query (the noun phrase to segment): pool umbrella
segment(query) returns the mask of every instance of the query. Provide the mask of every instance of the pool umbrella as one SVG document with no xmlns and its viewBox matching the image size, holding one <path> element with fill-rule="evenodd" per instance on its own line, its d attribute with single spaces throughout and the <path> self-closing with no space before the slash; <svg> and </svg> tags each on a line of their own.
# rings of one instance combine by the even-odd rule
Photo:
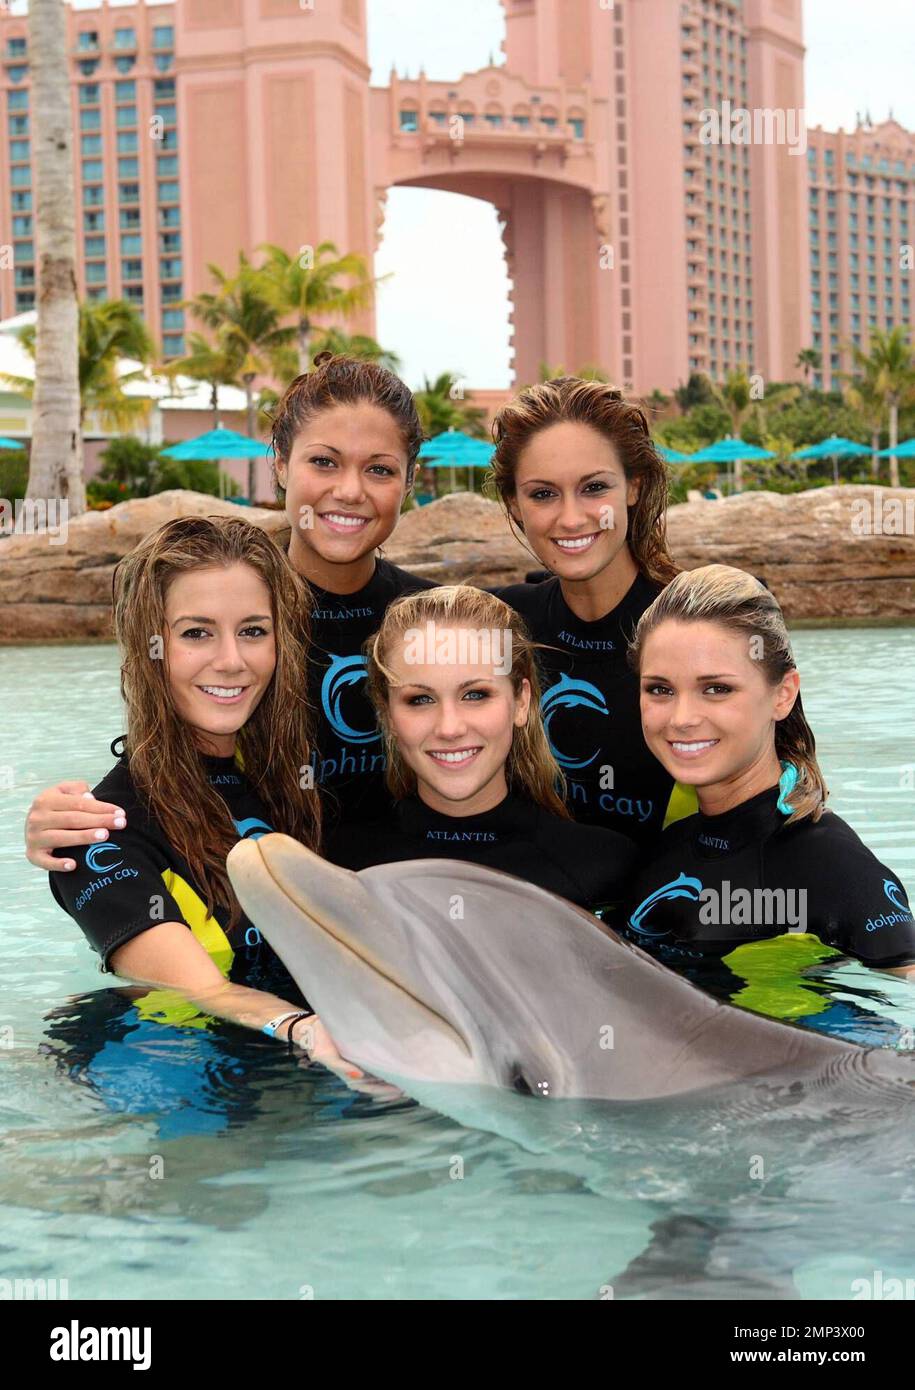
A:
<svg viewBox="0 0 915 1390">
<path fill-rule="evenodd" d="M 858 456 L 871 452 L 867 446 L 846 438 L 833 435 L 815 445 L 809 446 L 795 452 L 792 457 L 799 460 L 817 460 L 825 458 L 832 458 L 834 484 L 838 484 L 838 458 Z"/>
<path fill-rule="evenodd" d="M 201 435 L 161 450 L 163 456 L 183 460 L 198 460 L 219 461 L 226 459 L 272 458 L 271 445 L 236 432 L 219 427 Z M 224 495 L 224 477 L 220 471 L 220 496 Z"/>
<path fill-rule="evenodd" d="M 24 449 L 26 445 L 25 441 L 17 441 L 4 437 L 0 437 L 0 449 Z"/>
<path fill-rule="evenodd" d="M 878 453 L 876 457 L 887 458 L 894 456 L 898 458 L 910 458 L 915 457 L 915 437 L 899 444 L 894 448 L 888 448 Z"/>
<path fill-rule="evenodd" d="M 760 448 L 739 438 L 728 436 L 692 456 L 692 461 L 697 463 L 714 462 L 728 465 L 777 457 L 774 452 Z"/>
<path fill-rule="evenodd" d="M 449 467 L 451 471 L 451 487 L 455 490 L 455 469 L 459 467 L 476 468 L 485 468 L 489 466 L 494 450 L 494 445 L 456 430 L 451 429 L 423 443 L 418 454 L 430 468 Z"/>
<path fill-rule="evenodd" d="M 666 462 L 671 463 L 681 463 L 692 462 L 693 456 L 684 454 L 655 441 L 655 449 Z"/>
</svg>

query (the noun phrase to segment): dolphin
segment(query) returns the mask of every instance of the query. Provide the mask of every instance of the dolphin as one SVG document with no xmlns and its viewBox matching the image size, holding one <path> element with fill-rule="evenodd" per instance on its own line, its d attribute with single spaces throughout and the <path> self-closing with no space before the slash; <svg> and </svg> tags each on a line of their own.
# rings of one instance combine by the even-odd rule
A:
<svg viewBox="0 0 915 1390">
<path fill-rule="evenodd" d="M 343 1056 L 418 1099 L 424 1084 L 448 1083 L 473 1088 L 498 1088 L 540 1098 L 643 1102 L 707 1091 L 730 1083 L 779 1077 L 794 1089 L 802 1076 L 815 1091 L 839 1083 L 854 1094 L 881 1085 L 906 1098 L 912 1091 L 911 1060 L 892 1051 L 868 1049 L 722 1003 L 673 972 L 582 909 L 518 878 L 466 862 L 430 859 L 380 865 L 355 873 L 327 862 L 290 837 L 276 833 L 236 843 L 227 858 L 228 874 L 244 911 L 275 950 L 319 1015 Z"/>
</svg>

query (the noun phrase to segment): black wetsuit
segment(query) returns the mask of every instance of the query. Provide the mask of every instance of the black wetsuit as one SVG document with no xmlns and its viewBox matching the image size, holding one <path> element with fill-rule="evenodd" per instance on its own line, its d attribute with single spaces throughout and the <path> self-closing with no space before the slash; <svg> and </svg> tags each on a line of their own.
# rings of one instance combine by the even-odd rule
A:
<svg viewBox="0 0 915 1390">
<path fill-rule="evenodd" d="M 329 832 L 337 822 L 352 823 L 378 817 L 390 808 L 391 798 L 384 784 L 385 758 L 373 708 L 365 692 L 366 665 L 361 646 L 379 627 L 388 604 L 402 595 L 436 586 L 432 582 L 413 575 L 380 558 L 370 583 L 358 592 L 342 596 L 312 586 L 314 600 L 309 678 L 310 699 L 317 713 L 316 749 L 312 758 L 316 786 L 324 793 L 325 822 Z"/>
<path fill-rule="evenodd" d="M 229 913 L 219 905 L 208 919 L 204 893 L 185 860 L 175 851 L 137 793 L 124 757 L 92 791 L 97 798 L 119 805 L 127 814 L 127 828 L 112 831 L 108 839 L 82 848 L 54 851 L 57 858 L 75 858 L 77 868 L 69 873 L 49 873 L 50 888 L 58 904 L 71 915 L 101 958 L 101 968 L 107 971 L 113 951 L 160 922 L 184 921 L 229 980 L 297 1002 L 303 1000 L 300 991 L 258 929 L 244 915 L 235 927 L 228 930 Z M 209 780 L 224 799 L 241 838 L 258 838 L 271 830 L 263 804 L 232 758 L 205 758 Z"/>
<path fill-rule="evenodd" d="M 663 587 L 639 574 L 618 606 L 598 621 L 584 622 L 566 605 L 558 578 L 492 590 L 522 615 L 534 640 L 545 645 L 538 653 L 542 675 L 542 712 L 551 747 L 567 778 L 569 810 L 578 822 L 608 826 L 643 844 L 654 844 L 661 833 L 675 781 L 645 745 L 641 727 L 638 678 L 627 665 L 626 650 L 637 621 Z"/>
<path fill-rule="evenodd" d="M 915 926 L 904 888 L 841 817 L 827 810 L 816 823 L 807 818 L 790 826 L 777 806 L 778 788 L 772 787 L 720 816 L 694 815 L 670 825 L 635 884 L 625 930 L 629 938 L 674 962 L 724 955 L 736 947 L 791 931 L 813 933 L 826 944 L 875 967 L 915 964 Z"/>
<path fill-rule="evenodd" d="M 478 815 L 451 818 L 432 810 L 416 797 L 405 798 L 386 819 L 371 824 L 343 826 L 328 847 L 328 859 L 355 870 L 382 863 L 427 858 L 442 858 L 467 861 L 502 871 L 546 889 L 590 910 L 607 909 L 625 901 L 638 857 L 636 846 L 623 836 L 602 827 L 581 825 L 550 813 L 519 796 L 509 795 L 496 808 Z"/>
</svg>

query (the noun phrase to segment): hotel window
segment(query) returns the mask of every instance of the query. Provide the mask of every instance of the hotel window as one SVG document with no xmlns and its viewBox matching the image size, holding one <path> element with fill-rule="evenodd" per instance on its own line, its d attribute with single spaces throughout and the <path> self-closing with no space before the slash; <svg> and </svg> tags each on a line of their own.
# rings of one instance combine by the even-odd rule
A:
<svg viewBox="0 0 915 1390">
<path fill-rule="evenodd" d="M 87 288 L 86 296 L 88 300 L 93 302 L 103 300 L 106 296 L 106 288 L 103 286 L 98 288 L 92 287 Z"/>
<path fill-rule="evenodd" d="M 27 39 L 24 37 L 16 37 L 7 39 L 6 52 L 6 57 L 10 58 L 25 57 L 27 49 Z"/>
<path fill-rule="evenodd" d="M 127 256 L 134 255 L 138 255 L 142 253 L 142 237 L 138 234 L 123 234 L 121 237 L 120 247 L 122 255 Z"/>
<path fill-rule="evenodd" d="M 173 55 L 170 53 L 160 53 L 154 55 L 154 66 L 157 71 L 167 71 L 173 66 Z"/>
<path fill-rule="evenodd" d="M 16 212 L 21 212 L 30 211 L 32 207 L 32 193 L 28 191 L 26 192 L 11 192 L 11 207 Z"/>
<path fill-rule="evenodd" d="M 101 181 L 103 177 L 103 161 L 99 160 L 82 161 L 82 177 L 85 182 L 90 182 Z"/>
<path fill-rule="evenodd" d="M 583 140 L 585 136 L 585 122 L 583 118 L 572 118 L 569 122 L 574 139 L 579 140 Z"/>
<path fill-rule="evenodd" d="M 184 352 L 184 340 L 183 336 L 163 335 L 163 349 L 165 354 L 169 356 L 181 356 Z"/>
<path fill-rule="evenodd" d="M 83 203 L 87 206 L 98 206 L 104 203 L 104 191 L 102 187 L 98 185 L 93 185 L 83 188 Z"/>
<path fill-rule="evenodd" d="M 90 83 L 79 86 L 79 100 L 81 106 L 86 106 L 97 105 L 100 100 L 100 88 L 98 83 Z"/>
<path fill-rule="evenodd" d="M 180 225 L 180 207 L 159 208 L 159 224 L 160 228 L 174 228 Z"/>
<path fill-rule="evenodd" d="M 182 267 L 180 258 L 170 258 L 160 260 L 160 271 L 162 278 L 170 279 L 180 277 L 182 273 Z"/>
<path fill-rule="evenodd" d="M 17 83 L 21 81 L 26 75 L 29 69 L 24 64 L 17 66 L 11 66 L 7 68 L 7 75 L 10 81 Z"/>
<path fill-rule="evenodd" d="M 160 233 L 160 252 L 167 253 L 173 253 L 181 251 L 181 235 L 180 231 L 173 231 Z"/>
<path fill-rule="evenodd" d="M 122 261 L 122 279 L 127 280 L 135 280 L 142 279 L 142 259 L 128 259 Z"/>
<path fill-rule="evenodd" d="M 154 115 L 161 117 L 166 125 L 173 125 L 176 121 L 176 108 L 174 104 L 156 104 L 154 108 Z"/>
<path fill-rule="evenodd" d="M 161 287 L 161 299 L 163 303 L 173 303 L 181 300 L 183 296 L 182 286 L 180 282 L 166 284 Z"/>
<path fill-rule="evenodd" d="M 143 286 L 140 284 L 128 284 L 123 286 L 123 294 L 125 299 L 130 303 L 142 306 L 143 300 Z"/>
<path fill-rule="evenodd" d="M 16 263 L 31 262 L 34 260 L 34 245 L 32 240 L 25 240 L 14 243 L 14 252 Z"/>
<path fill-rule="evenodd" d="M 81 138 L 81 156 L 88 156 L 101 155 L 103 151 L 103 143 L 101 135 L 83 135 Z"/>
<path fill-rule="evenodd" d="M 28 115 L 11 115 L 9 118 L 9 135 L 14 136 L 25 135 L 29 134 L 29 119 Z"/>
<path fill-rule="evenodd" d="M 157 173 L 160 177 L 164 175 L 173 175 L 178 173 L 178 161 L 176 156 L 170 156 L 160 156 L 157 161 Z"/>
<path fill-rule="evenodd" d="M 130 80 L 128 81 L 117 81 L 115 84 L 115 101 L 119 103 L 122 102 L 132 102 L 136 100 L 136 80 Z"/>
<path fill-rule="evenodd" d="M 135 127 L 137 123 L 137 109 L 134 105 L 116 107 L 116 125 L 118 128 L 131 127 Z"/>
<path fill-rule="evenodd" d="M 135 157 L 120 157 L 117 162 L 117 170 L 119 178 L 135 178 L 139 176 L 139 160 Z"/>
<path fill-rule="evenodd" d="M 10 159 L 13 161 L 27 161 L 30 157 L 30 144 L 29 140 L 10 140 Z"/>
<path fill-rule="evenodd" d="M 77 38 L 77 49 L 81 52 L 94 51 L 98 49 L 98 33 L 87 29 L 79 31 Z"/>
<path fill-rule="evenodd" d="M 412 133 L 418 132 L 419 127 L 419 113 L 416 109 L 406 110 L 401 109 L 399 113 L 399 127 L 401 131 Z"/>
<path fill-rule="evenodd" d="M 140 209 L 128 208 L 119 210 L 119 225 L 121 229 L 129 230 L 139 228 L 141 216 Z"/>
<path fill-rule="evenodd" d="M 135 56 L 119 56 L 115 58 L 115 68 L 117 72 L 122 73 L 130 72 L 134 69 L 136 62 Z"/>
<path fill-rule="evenodd" d="M 136 153 L 138 150 L 138 135 L 136 131 L 130 132 L 121 132 L 117 134 L 116 141 L 116 147 L 118 152 L 123 154 Z"/>
<path fill-rule="evenodd" d="M 106 265 L 102 262 L 90 262 L 86 264 L 85 273 L 87 282 L 103 282 L 106 278 Z"/>
<path fill-rule="evenodd" d="M 31 216 L 14 216 L 12 222 L 13 236 L 30 236 L 32 231 L 32 220 Z"/>
<path fill-rule="evenodd" d="M 154 79 L 154 100 L 174 98 L 175 94 L 175 80 L 173 76 L 172 78 L 158 79 Z"/>
<path fill-rule="evenodd" d="M 173 329 L 184 329 L 184 311 L 180 309 L 169 309 L 162 312 L 162 326 L 164 330 Z"/>
<path fill-rule="evenodd" d="M 31 182 L 31 172 L 29 166 L 13 166 L 10 171 L 10 182 L 14 187 L 29 186 Z"/>
<path fill-rule="evenodd" d="M 114 32 L 114 45 L 115 49 L 124 49 L 136 47 L 136 36 L 134 28 L 117 28 Z"/>
<path fill-rule="evenodd" d="M 174 41 L 174 31 L 173 26 L 154 26 L 153 31 L 152 48 L 156 50 L 169 49 L 173 47 Z"/>
<path fill-rule="evenodd" d="M 487 125 L 491 128 L 496 129 L 504 127 L 504 116 L 499 113 L 491 113 L 484 113 L 484 119 Z"/>
<path fill-rule="evenodd" d="M 29 92 L 25 89 L 20 91 L 9 92 L 7 96 L 7 103 L 9 111 L 20 111 L 27 110 L 28 106 Z"/>
<path fill-rule="evenodd" d="M 179 186 L 177 182 L 161 182 L 158 187 L 158 193 L 159 201 L 163 203 L 168 202 L 178 202 L 179 198 Z"/>
<path fill-rule="evenodd" d="M 93 109 L 89 109 L 80 111 L 80 129 L 83 131 L 97 131 L 101 129 L 101 114 L 99 110 Z"/>
<path fill-rule="evenodd" d="M 102 257 L 106 254 L 105 239 L 103 236 L 94 236 L 85 238 L 85 254 L 87 258 L 96 257 Z"/>
<path fill-rule="evenodd" d="M 138 183 L 126 183 L 119 185 L 119 202 L 122 204 L 139 202 L 140 192 Z"/>
<path fill-rule="evenodd" d="M 158 142 L 161 150 L 177 150 L 178 146 L 178 138 L 176 129 L 172 129 L 166 131 Z"/>
<path fill-rule="evenodd" d="M 14 285 L 18 287 L 21 286 L 34 285 L 35 281 L 35 271 L 33 266 L 27 266 L 14 269 Z"/>
</svg>

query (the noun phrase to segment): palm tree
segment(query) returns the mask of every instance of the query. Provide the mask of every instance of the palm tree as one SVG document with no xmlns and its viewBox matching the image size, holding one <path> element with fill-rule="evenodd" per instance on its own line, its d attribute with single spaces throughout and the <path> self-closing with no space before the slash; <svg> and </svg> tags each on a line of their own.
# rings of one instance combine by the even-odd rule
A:
<svg viewBox="0 0 915 1390">
<path fill-rule="evenodd" d="M 80 389 L 78 371 L 78 303 L 76 269 L 75 199 L 72 148 L 72 119 L 66 32 L 67 10 L 60 0 L 33 0 L 29 7 L 34 167 L 36 187 L 36 235 L 38 255 L 36 375 L 34 388 L 28 498 L 66 498 L 70 515 L 82 514 L 86 506 L 80 421 Z"/>
<path fill-rule="evenodd" d="M 754 397 L 752 384 L 746 367 L 729 371 L 723 383 L 712 383 L 713 399 L 730 416 L 733 436 L 739 437 L 746 420 L 751 414 L 755 414 L 760 431 L 765 430 L 766 407 L 779 403 L 784 404 L 797 396 L 798 388 L 790 383 L 774 384 L 768 387 L 764 400 Z M 734 480 L 735 491 L 742 491 L 742 461 L 735 461 Z"/>
<path fill-rule="evenodd" d="M 202 292 L 187 303 L 190 311 L 216 333 L 220 347 L 238 366 L 238 375 L 246 394 L 246 425 L 248 436 L 255 437 L 257 408 L 253 387 L 257 375 L 270 376 L 278 372 L 278 361 L 295 333 L 295 328 L 280 326 L 278 309 L 266 296 L 262 274 L 240 252 L 238 272 L 231 278 L 212 263 L 207 267 L 219 286 L 216 292 Z M 255 501 L 257 460 L 253 458 L 248 463 L 248 498 Z"/>
<path fill-rule="evenodd" d="M 80 434 L 88 413 L 95 413 L 104 427 L 119 430 L 127 430 L 149 412 L 150 398 L 129 396 L 124 391 L 125 384 L 146 379 L 145 367 L 154 358 L 154 346 L 145 325 L 134 307 L 123 300 L 80 303 L 78 315 L 78 425 Z M 21 395 L 36 400 L 38 393 L 38 325 L 28 325 L 19 333 L 20 343 L 36 360 L 36 379 L 3 374 L 3 380 Z M 124 358 L 137 360 L 142 366 L 120 373 L 119 365 Z"/>
<path fill-rule="evenodd" d="M 869 353 L 865 355 L 860 348 L 853 348 L 853 361 L 869 383 L 872 392 L 889 414 L 889 449 L 894 450 L 898 443 L 898 415 L 900 406 L 915 400 L 915 360 L 910 343 L 902 326 L 897 326 L 888 331 L 873 326 L 870 331 Z M 890 485 L 896 488 L 900 485 L 898 458 L 890 454 Z"/>
<path fill-rule="evenodd" d="M 883 399 L 876 393 L 872 378 L 866 374 L 858 378 L 848 376 L 844 392 L 847 404 L 859 414 L 871 437 L 871 471 L 874 479 L 879 479 L 880 463 L 878 453 L 880 446 L 880 433 L 883 416 Z"/>
<path fill-rule="evenodd" d="M 236 386 L 239 379 L 239 361 L 233 347 L 218 342 L 214 345 L 201 334 L 192 332 L 188 339 L 190 350 L 184 357 L 171 360 L 165 369 L 165 374 L 172 378 L 182 375 L 207 383 L 211 389 L 211 407 L 214 418 L 214 428 L 219 428 L 218 391 L 219 386 Z"/>
<path fill-rule="evenodd" d="M 465 404 L 462 397 L 451 394 L 459 378 L 454 374 L 446 372 L 441 374 L 432 382 L 425 378 L 421 389 L 414 393 L 414 398 L 422 426 L 427 437 L 432 438 L 450 429 L 461 430 L 473 436 L 481 438 L 485 437 L 485 410 Z"/>
<path fill-rule="evenodd" d="M 267 260 L 261 270 L 264 295 L 282 317 L 293 316 L 295 320 L 295 337 L 298 353 L 298 369 L 301 374 L 308 370 L 314 319 L 334 315 L 346 318 L 371 305 L 377 281 L 373 280 L 363 257 L 355 254 L 340 255 L 334 243 L 328 241 L 319 244 L 312 255 L 291 256 L 281 247 L 266 242 L 259 248 L 267 254 Z M 350 280 L 350 285 L 343 287 L 340 280 Z"/>
<path fill-rule="evenodd" d="M 803 369 L 804 381 L 805 386 L 809 386 L 809 382 L 811 371 L 819 372 L 822 365 L 822 354 L 814 348 L 806 348 L 799 351 L 795 364 Z"/>
</svg>

